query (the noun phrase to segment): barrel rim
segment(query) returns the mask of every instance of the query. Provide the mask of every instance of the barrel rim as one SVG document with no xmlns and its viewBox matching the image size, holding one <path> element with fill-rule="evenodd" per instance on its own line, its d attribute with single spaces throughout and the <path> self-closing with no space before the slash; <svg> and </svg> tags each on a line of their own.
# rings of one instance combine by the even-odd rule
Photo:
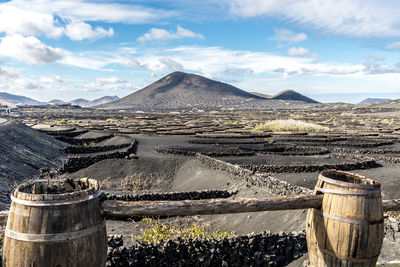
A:
<svg viewBox="0 0 400 267">
<path fill-rule="evenodd" d="M 66 179 L 61 180 L 57 179 L 43 179 L 31 180 L 25 183 L 18 186 L 12 191 L 11 198 L 15 200 L 14 202 L 25 202 L 19 204 L 28 205 L 28 203 L 33 203 L 37 202 L 44 203 L 58 202 L 68 204 L 76 201 L 81 202 L 80 200 L 85 200 L 98 197 L 99 189 L 99 184 L 97 180 L 85 178 L 77 179 L 77 180 L 89 183 L 89 188 L 83 190 L 71 192 L 56 194 L 38 194 L 26 193 L 19 190 L 20 188 L 28 183 L 35 183 L 58 182 L 62 182 L 66 180 Z"/>
<path fill-rule="evenodd" d="M 329 184 L 332 184 L 344 187 L 371 190 L 375 190 L 380 188 L 382 186 L 379 182 L 361 175 L 349 172 L 337 170 L 335 169 L 328 169 L 330 170 L 325 170 L 320 173 L 319 178 L 321 180 Z M 348 176 L 361 180 L 365 180 L 370 184 L 357 184 L 349 182 L 340 181 L 324 176 L 328 173 L 334 173 L 332 172 L 342 174 Z"/>
</svg>

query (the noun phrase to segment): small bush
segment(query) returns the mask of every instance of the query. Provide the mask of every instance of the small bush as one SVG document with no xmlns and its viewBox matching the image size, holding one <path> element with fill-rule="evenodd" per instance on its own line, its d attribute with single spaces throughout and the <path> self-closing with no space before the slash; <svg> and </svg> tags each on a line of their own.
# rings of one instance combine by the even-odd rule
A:
<svg viewBox="0 0 400 267">
<path fill-rule="evenodd" d="M 311 123 L 308 123 L 303 121 L 288 119 L 290 120 L 276 120 L 257 125 L 254 129 L 257 130 L 271 131 L 272 132 L 287 131 L 300 132 L 298 131 L 313 132 L 319 132 L 328 131 L 329 129 L 330 128 Z"/>
<path fill-rule="evenodd" d="M 61 120 L 56 123 L 58 124 L 69 124 L 70 123 L 69 119 L 65 118 L 61 119 Z"/>
<path fill-rule="evenodd" d="M 155 174 L 148 174 L 140 173 L 134 175 L 128 176 L 122 179 L 116 180 L 110 179 L 112 178 L 107 178 L 100 182 L 100 186 L 103 190 L 112 189 L 116 189 L 116 188 L 125 192 L 147 192 L 151 190 L 161 188 L 164 179 L 159 176 Z"/>
<path fill-rule="evenodd" d="M 96 145 L 97 144 L 93 141 L 89 141 L 91 142 L 84 142 L 83 145 L 85 147 L 89 147 L 87 146 L 92 147 Z"/>
<path fill-rule="evenodd" d="M 391 217 L 396 219 L 396 220 L 400 221 L 400 211 L 391 211 L 387 212 L 387 215 Z"/>
<path fill-rule="evenodd" d="M 176 239 L 179 237 L 183 239 L 206 239 L 219 238 L 232 237 L 236 235 L 234 232 L 210 231 L 208 227 L 201 225 L 197 223 L 192 223 L 188 222 L 180 226 L 178 223 L 169 222 L 164 224 L 150 218 L 145 218 L 141 221 L 148 223 L 142 235 L 135 236 L 131 236 L 133 241 L 141 241 L 158 243 L 172 239 Z"/>
</svg>

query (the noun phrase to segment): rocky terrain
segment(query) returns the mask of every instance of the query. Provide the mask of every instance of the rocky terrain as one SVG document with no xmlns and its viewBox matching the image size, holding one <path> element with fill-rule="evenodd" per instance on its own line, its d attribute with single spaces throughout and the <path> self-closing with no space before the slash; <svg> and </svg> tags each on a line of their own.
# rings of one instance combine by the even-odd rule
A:
<svg viewBox="0 0 400 267">
<path fill-rule="evenodd" d="M 61 178 L 76 178 L 87 177 L 97 179 L 108 198 L 130 201 L 167 199 L 172 200 L 242 197 L 261 197 L 310 194 L 315 186 L 320 171 L 329 168 L 347 170 L 373 178 L 381 182 L 383 199 L 398 198 L 398 176 L 400 157 L 400 108 L 392 101 L 391 106 L 334 104 L 298 109 L 235 111 L 161 111 L 147 112 L 132 110 L 85 109 L 70 107 L 23 107 L 16 109 L 10 118 L 15 120 L 27 131 L 46 138 L 57 145 L 57 152 L 51 151 L 65 158 L 62 165 L 53 164 Z M 149 223 L 139 217 L 123 221 L 108 217 L 107 228 L 109 239 L 108 266 L 122 266 L 130 262 L 150 266 L 169 261 L 185 265 L 201 262 L 220 265 L 240 266 L 244 264 L 279 266 L 301 266 L 306 257 L 304 248 L 305 210 L 216 215 L 209 215 L 155 219 L 160 224 L 204 225 L 209 231 L 235 232 L 235 237 L 210 239 L 210 241 L 173 239 L 159 245 L 134 240 L 149 230 Z M 385 222 L 386 234 L 379 264 L 400 262 L 400 223 L 395 214 L 386 214 Z M 317 132 L 295 131 L 284 132 L 255 130 L 256 125 L 276 119 L 291 119 L 314 123 L 327 127 L 327 131 Z M 26 138 L 29 142 L 41 147 L 43 143 Z M 3 186 L 4 190 L 11 190 L 12 185 Z M 15 140 L 8 137 L 4 135 L 3 140 Z M 228 256 L 242 253 L 240 257 Z M 201 253 L 200 246 L 208 253 Z M 185 252 L 175 253 L 177 249 Z"/>
</svg>

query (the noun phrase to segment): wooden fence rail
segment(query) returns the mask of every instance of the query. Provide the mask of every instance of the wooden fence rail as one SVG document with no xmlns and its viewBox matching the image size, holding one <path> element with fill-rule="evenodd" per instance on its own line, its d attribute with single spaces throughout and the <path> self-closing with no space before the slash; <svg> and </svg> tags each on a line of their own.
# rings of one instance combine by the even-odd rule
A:
<svg viewBox="0 0 400 267">
<path fill-rule="evenodd" d="M 101 202 L 101 208 L 103 215 L 119 217 L 148 216 L 182 216 L 195 215 L 218 214 L 240 213 L 247 212 L 286 210 L 317 208 L 321 207 L 323 195 L 302 195 L 298 196 L 288 196 L 264 198 L 259 199 L 253 198 L 243 198 L 239 197 L 233 198 L 194 200 L 172 201 L 128 201 L 108 200 Z M 383 200 L 383 211 L 396 211 L 400 210 L 400 199 Z M 0 211 L 0 224 L 5 224 L 8 216 L 8 211 Z"/>
</svg>

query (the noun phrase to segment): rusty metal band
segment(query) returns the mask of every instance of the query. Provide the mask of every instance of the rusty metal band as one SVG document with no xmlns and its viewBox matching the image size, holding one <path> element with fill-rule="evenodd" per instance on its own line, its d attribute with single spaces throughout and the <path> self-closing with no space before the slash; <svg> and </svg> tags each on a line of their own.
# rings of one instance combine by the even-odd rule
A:
<svg viewBox="0 0 400 267">
<path fill-rule="evenodd" d="M 344 195 L 378 195 L 382 192 L 379 190 L 370 190 L 356 191 L 352 191 L 338 190 L 325 188 L 317 187 L 316 185 L 315 189 L 320 192 L 325 193 L 337 194 Z"/>
<path fill-rule="evenodd" d="M 85 229 L 77 231 L 64 233 L 50 234 L 36 234 L 22 233 L 11 230 L 7 228 L 5 230 L 5 236 L 15 240 L 31 242 L 61 242 L 65 241 L 72 240 L 84 237 L 89 236 L 99 231 L 106 226 L 104 219 L 102 222 L 92 227 Z"/>
<path fill-rule="evenodd" d="M 344 187 L 356 188 L 363 189 L 371 190 L 380 188 L 381 187 L 379 183 L 378 183 L 371 185 L 358 184 L 347 182 L 339 181 L 334 179 L 328 178 L 324 176 L 324 172 L 319 175 L 319 180 L 321 180 L 327 183 L 337 185 Z M 340 172 L 339 173 L 351 175 L 348 173 L 344 172 Z M 352 175 L 361 179 L 362 176 L 358 176 Z M 365 179 L 368 179 L 364 177 L 362 177 Z"/>
<path fill-rule="evenodd" d="M 17 198 L 13 196 L 13 192 L 11 195 L 11 199 L 13 203 L 15 203 L 26 206 L 36 206 L 40 207 L 47 206 L 59 206 L 75 204 L 87 201 L 98 198 L 98 197 L 101 193 L 102 192 L 98 191 L 93 194 L 85 196 L 80 198 L 76 198 L 68 200 L 56 200 L 36 201 L 22 200 Z"/>
<path fill-rule="evenodd" d="M 313 209 L 315 213 L 323 217 L 328 218 L 333 220 L 351 224 L 366 225 L 372 225 L 381 224 L 385 221 L 384 220 L 383 218 L 379 220 L 374 221 L 360 220 L 348 219 L 330 214 L 325 213 L 320 210 L 316 209 Z"/>
<path fill-rule="evenodd" d="M 314 242 L 310 242 L 310 246 L 315 249 L 319 250 L 324 254 L 326 254 L 337 259 L 346 261 L 351 262 L 359 262 L 359 263 L 376 261 L 379 257 L 379 254 L 375 256 L 368 258 L 361 258 L 363 259 L 357 258 L 353 258 L 344 256 L 340 256 L 336 254 L 332 251 L 328 250 L 324 248 L 319 247 L 319 245 L 318 244 Z"/>
</svg>

